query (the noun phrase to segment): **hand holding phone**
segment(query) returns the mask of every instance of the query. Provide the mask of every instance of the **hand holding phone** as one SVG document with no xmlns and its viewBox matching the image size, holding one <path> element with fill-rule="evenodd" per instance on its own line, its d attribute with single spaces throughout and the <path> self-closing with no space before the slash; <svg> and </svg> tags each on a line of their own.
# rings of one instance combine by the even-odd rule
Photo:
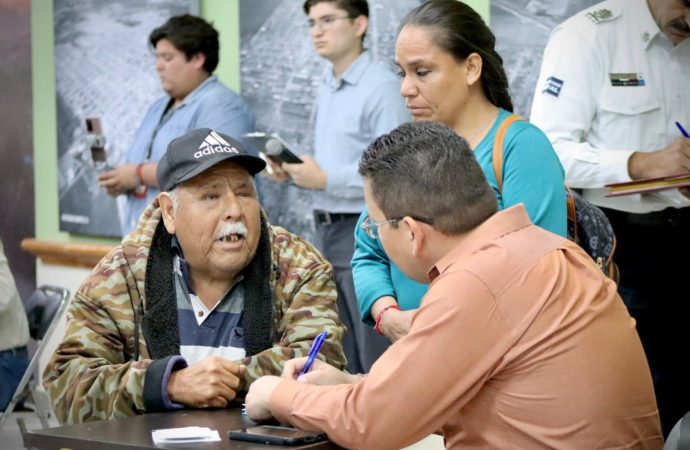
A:
<svg viewBox="0 0 690 450">
<path fill-rule="evenodd" d="M 87 145 L 90 149 L 92 160 L 96 169 L 100 171 L 111 170 L 112 168 L 107 162 L 107 156 L 105 146 L 105 137 L 102 133 L 102 129 L 100 119 L 96 117 L 86 118 L 85 120 L 87 132 Z"/>
<path fill-rule="evenodd" d="M 284 162 L 291 164 L 298 164 L 304 162 L 290 150 L 285 142 L 276 134 L 269 135 L 263 132 L 245 133 L 243 137 L 254 145 L 257 149 L 263 153 L 274 162 L 279 165 Z"/>
<path fill-rule="evenodd" d="M 230 440 L 239 440 L 278 445 L 296 445 L 316 442 L 326 440 L 327 436 L 324 433 L 305 431 L 289 427 L 269 425 L 259 425 L 240 430 L 232 430 L 228 432 Z"/>
</svg>

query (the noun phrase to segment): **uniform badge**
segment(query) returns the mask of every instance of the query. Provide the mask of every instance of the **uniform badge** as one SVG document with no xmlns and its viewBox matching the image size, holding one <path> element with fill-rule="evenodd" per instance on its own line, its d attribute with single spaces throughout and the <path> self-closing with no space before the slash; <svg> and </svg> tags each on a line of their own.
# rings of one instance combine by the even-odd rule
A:
<svg viewBox="0 0 690 450">
<path fill-rule="evenodd" d="M 558 97 L 563 86 L 564 82 L 561 80 L 553 76 L 551 76 L 546 80 L 544 88 L 542 93 L 547 93 L 556 97 Z"/>
<path fill-rule="evenodd" d="M 609 75 L 611 86 L 617 87 L 638 86 L 645 86 L 645 80 L 643 74 L 639 73 L 610 73 Z"/>
<path fill-rule="evenodd" d="M 589 18 L 594 24 L 611 19 L 613 16 L 612 12 L 609 9 L 604 8 L 588 12 L 585 17 Z"/>
</svg>

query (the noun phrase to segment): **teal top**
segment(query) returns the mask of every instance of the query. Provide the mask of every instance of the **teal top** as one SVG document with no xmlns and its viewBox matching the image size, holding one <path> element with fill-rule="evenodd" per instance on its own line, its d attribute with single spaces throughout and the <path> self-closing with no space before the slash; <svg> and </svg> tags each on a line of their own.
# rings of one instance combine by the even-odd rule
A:
<svg viewBox="0 0 690 450">
<path fill-rule="evenodd" d="M 526 121 L 515 122 L 507 130 L 504 141 L 503 160 L 503 194 L 499 193 L 492 165 L 493 142 L 499 126 L 511 113 L 501 109 L 495 123 L 474 151 L 475 155 L 498 199 L 498 208 L 503 209 L 519 203 L 523 203 L 533 223 L 566 238 L 567 228 L 566 195 L 564 185 L 564 171 L 550 142 L 541 130 Z M 362 321 L 374 325 L 369 312 L 374 302 L 384 296 L 394 296 L 402 310 L 416 309 L 429 286 L 418 283 L 406 277 L 398 267 L 389 259 L 378 239 L 371 239 L 361 228 L 362 221 L 367 217 L 368 211 L 363 210 L 355 231 L 355 250 L 352 262 L 354 280 Z"/>
</svg>

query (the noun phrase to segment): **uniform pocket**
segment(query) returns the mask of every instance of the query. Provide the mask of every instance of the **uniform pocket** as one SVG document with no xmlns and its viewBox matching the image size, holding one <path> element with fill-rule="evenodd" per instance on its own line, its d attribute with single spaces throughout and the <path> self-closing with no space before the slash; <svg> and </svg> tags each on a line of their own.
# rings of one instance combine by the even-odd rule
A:
<svg viewBox="0 0 690 450">
<path fill-rule="evenodd" d="M 615 87 L 607 86 L 602 89 L 600 107 L 604 110 L 613 113 L 625 115 L 637 115 L 652 111 L 660 108 L 660 102 L 656 94 L 647 86 Z"/>
<path fill-rule="evenodd" d="M 598 125 L 595 131 L 603 143 L 610 148 L 637 150 L 652 150 L 658 148 L 661 139 L 659 133 L 663 133 L 665 129 L 662 109 L 658 94 L 648 86 L 606 86 L 601 91 L 598 114 Z"/>
</svg>

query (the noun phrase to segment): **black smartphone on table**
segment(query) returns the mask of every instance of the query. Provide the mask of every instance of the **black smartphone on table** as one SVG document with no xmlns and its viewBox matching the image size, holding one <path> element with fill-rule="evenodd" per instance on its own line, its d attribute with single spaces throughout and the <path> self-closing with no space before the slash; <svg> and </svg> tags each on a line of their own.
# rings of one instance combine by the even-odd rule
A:
<svg viewBox="0 0 690 450">
<path fill-rule="evenodd" d="M 289 427 L 270 425 L 258 425 L 239 430 L 232 430 L 228 432 L 230 440 L 238 440 L 277 445 L 298 445 L 322 441 L 327 439 L 326 434 L 319 432 L 313 432 L 301 430 Z"/>
</svg>

